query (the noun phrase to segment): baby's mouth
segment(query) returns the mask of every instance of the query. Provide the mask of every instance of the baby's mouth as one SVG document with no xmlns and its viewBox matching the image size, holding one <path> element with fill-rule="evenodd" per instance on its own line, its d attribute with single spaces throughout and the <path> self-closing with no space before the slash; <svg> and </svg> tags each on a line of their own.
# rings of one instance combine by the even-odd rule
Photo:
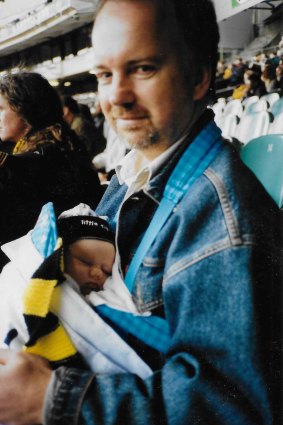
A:
<svg viewBox="0 0 283 425">
<path fill-rule="evenodd" d="M 80 288 L 80 292 L 84 295 L 86 295 L 91 294 L 89 293 L 93 291 L 98 292 L 100 291 L 104 288 L 100 285 L 92 282 L 93 283 L 89 283 L 83 284 Z"/>
</svg>

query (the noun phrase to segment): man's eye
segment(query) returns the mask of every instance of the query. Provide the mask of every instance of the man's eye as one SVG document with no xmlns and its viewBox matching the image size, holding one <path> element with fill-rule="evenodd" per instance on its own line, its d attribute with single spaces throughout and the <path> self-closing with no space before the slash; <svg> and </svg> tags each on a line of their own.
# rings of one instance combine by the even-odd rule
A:
<svg viewBox="0 0 283 425">
<path fill-rule="evenodd" d="M 139 75 L 144 76 L 149 76 L 155 73 L 157 68 L 152 65 L 141 65 L 135 68 L 135 72 Z"/>
</svg>

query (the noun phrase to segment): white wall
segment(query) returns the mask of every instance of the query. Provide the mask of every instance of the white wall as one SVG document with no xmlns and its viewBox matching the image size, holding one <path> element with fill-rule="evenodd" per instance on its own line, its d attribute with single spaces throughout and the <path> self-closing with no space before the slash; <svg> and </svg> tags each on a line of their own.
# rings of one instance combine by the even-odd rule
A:
<svg viewBox="0 0 283 425">
<path fill-rule="evenodd" d="M 31 10 L 32 10 L 45 3 L 45 0 L 5 0 L 4 2 L 0 2 L 0 25 L 4 25 L 7 21 L 11 21 L 11 17 L 12 18 L 16 19 L 17 17 L 29 12 Z"/>
<path fill-rule="evenodd" d="M 248 45 L 251 40 L 252 22 L 252 11 L 248 10 L 219 23 L 220 35 L 220 48 L 224 48 L 239 49 L 243 48 Z"/>
</svg>

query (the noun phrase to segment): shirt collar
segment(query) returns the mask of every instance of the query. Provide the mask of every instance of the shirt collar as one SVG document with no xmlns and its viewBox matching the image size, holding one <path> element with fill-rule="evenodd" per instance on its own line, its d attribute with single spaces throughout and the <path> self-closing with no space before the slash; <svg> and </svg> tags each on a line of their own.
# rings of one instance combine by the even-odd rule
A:
<svg viewBox="0 0 283 425">
<path fill-rule="evenodd" d="M 158 157 L 151 161 L 148 160 L 144 157 L 135 149 L 131 151 L 120 161 L 116 167 L 116 172 L 119 183 L 121 184 L 125 183 L 129 188 L 132 184 L 136 186 L 136 189 L 140 189 L 146 187 L 151 178 L 156 174 L 172 155 L 186 138 L 187 134 L 159 155 Z"/>
</svg>

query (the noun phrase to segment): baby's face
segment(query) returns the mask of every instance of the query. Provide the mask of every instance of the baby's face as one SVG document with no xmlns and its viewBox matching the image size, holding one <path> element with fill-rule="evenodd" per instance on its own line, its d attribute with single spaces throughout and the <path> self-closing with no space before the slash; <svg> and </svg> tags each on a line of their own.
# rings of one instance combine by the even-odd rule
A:
<svg viewBox="0 0 283 425">
<path fill-rule="evenodd" d="M 103 289 L 103 286 L 107 277 L 112 274 L 112 268 L 115 256 L 115 247 L 109 242 L 92 239 L 83 239 L 75 242 L 70 245 L 65 254 L 65 272 L 67 273 L 76 281 L 80 288 L 80 290 L 84 295 L 88 294 L 92 291 L 99 291 Z"/>
</svg>

